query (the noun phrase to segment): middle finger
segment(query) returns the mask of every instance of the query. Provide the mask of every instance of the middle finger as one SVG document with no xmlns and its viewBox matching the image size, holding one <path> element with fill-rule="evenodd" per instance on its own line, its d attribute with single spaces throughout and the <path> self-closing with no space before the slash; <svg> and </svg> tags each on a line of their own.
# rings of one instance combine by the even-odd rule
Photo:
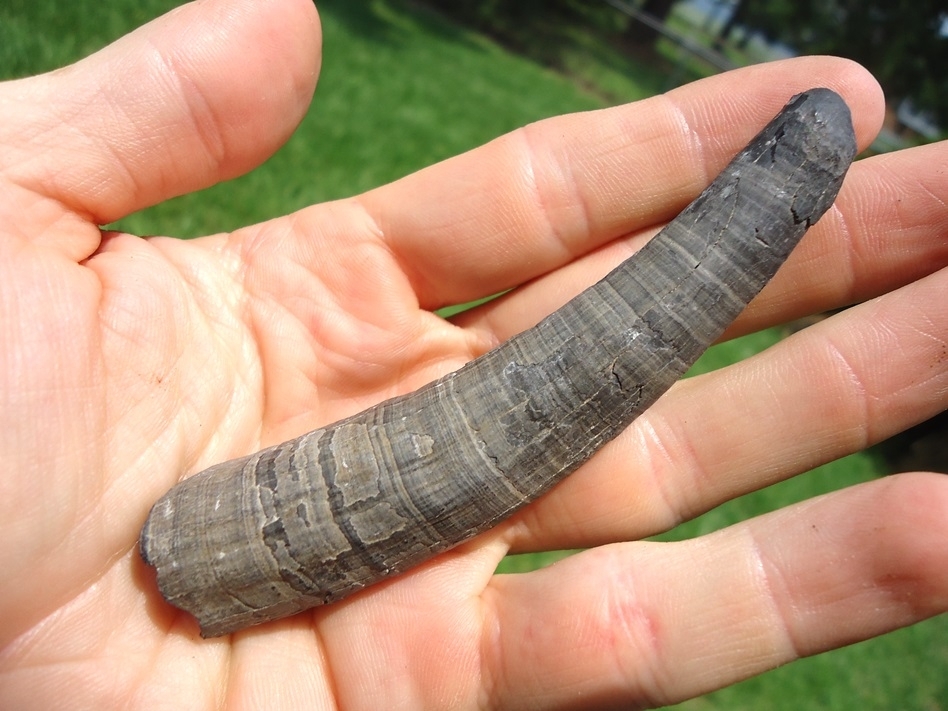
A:
<svg viewBox="0 0 948 711">
<path fill-rule="evenodd" d="M 628 429 L 550 493 L 519 513 L 509 524 L 508 538 L 514 551 L 584 547 L 656 534 L 743 493 L 750 492 L 863 448 L 931 416 L 948 406 L 948 359 L 944 358 L 948 333 L 948 307 L 942 297 L 948 288 L 948 268 L 878 299 L 855 307 L 801 332 L 754 357 L 730 367 L 679 382 Z"/>
</svg>

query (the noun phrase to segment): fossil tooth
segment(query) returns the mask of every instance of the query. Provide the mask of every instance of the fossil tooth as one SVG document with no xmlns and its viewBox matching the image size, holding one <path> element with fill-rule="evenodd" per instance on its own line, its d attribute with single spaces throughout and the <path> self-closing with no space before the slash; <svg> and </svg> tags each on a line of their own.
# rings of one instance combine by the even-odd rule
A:
<svg viewBox="0 0 948 711">
<path fill-rule="evenodd" d="M 848 107 L 837 94 L 824 88 L 798 94 L 683 212 L 639 252 L 539 324 L 465 366 L 412 393 L 380 403 L 362 413 L 243 458 L 218 464 L 176 485 L 154 505 L 141 533 L 141 556 L 156 569 L 159 589 L 168 602 L 196 616 L 203 636 L 217 636 L 337 600 L 417 564 L 489 528 L 552 487 L 623 430 L 677 380 L 771 278 L 804 233 L 832 204 L 856 150 Z"/>
</svg>

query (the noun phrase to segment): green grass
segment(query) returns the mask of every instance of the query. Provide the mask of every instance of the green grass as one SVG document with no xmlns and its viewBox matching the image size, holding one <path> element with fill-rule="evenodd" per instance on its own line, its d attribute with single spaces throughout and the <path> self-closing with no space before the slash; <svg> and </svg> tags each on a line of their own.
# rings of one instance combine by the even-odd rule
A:
<svg viewBox="0 0 948 711">
<path fill-rule="evenodd" d="M 319 0 L 323 23 L 325 59 L 315 102 L 296 135 L 271 160 L 248 176 L 160 205 L 122 220 L 118 227 L 140 234 L 165 234 L 186 237 L 226 230 L 286 213 L 314 202 L 352 195 L 479 144 L 520 125 L 549 115 L 601 107 L 605 102 L 640 98 L 667 86 L 668 78 L 654 68 L 624 57 L 579 26 L 564 31 L 557 63 L 572 79 L 505 50 L 477 34 L 454 25 L 412 3 L 394 0 Z M 948 708 L 948 619 L 943 617 L 901 632 L 802 662 L 682 705 L 681 709 L 908 709 L 922 711 Z M 79 58 L 178 3 L 167 0 L 46 1 L 8 0 L 0 7 L 0 79 L 50 70 Z M 818 494 L 879 476 L 883 471 L 874 456 L 862 452 L 792 480 L 737 499 L 667 533 L 660 540 L 690 538 Z M 693 373 L 723 367 L 775 343 L 781 335 L 775 330 L 720 345 L 704 356 Z M 563 557 L 565 551 L 509 558 L 501 570 L 521 573 Z"/>
</svg>

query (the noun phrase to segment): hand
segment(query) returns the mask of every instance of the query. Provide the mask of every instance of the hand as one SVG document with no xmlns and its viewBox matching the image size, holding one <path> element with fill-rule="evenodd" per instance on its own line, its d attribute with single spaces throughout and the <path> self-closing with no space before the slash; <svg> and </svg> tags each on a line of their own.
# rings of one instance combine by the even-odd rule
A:
<svg viewBox="0 0 948 711">
<path fill-rule="evenodd" d="M 137 551 L 137 535 L 150 505 L 180 477 L 325 424 L 446 373 L 535 322 L 633 251 L 701 189 L 794 92 L 820 84 L 838 90 L 852 107 L 859 141 L 865 147 L 881 122 L 882 100 L 872 77 L 842 59 L 808 58 L 739 70 L 625 107 L 544 121 L 370 193 L 222 235 L 187 241 L 102 232 L 97 228 L 137 209 L 245 172 L 262 161 L 288 137 L 308 106 L 319 63 L 317 18 L 307 0 L 213 0 L 185 6 L 67 70 L 0 86 L 5 119 L 0 126 L 0 393 L 0 571 L 0 704 L 3 708 L 248 706 L 322 708 L 594 707 L 669 703 L 724 686 L 783 662 L 885 632 L 948 609 L 948 480 L 930 474 L 893 477 L 825 496 L 684 544 L 630 543 L 725 501 L 875 442 L 947 407 L 948 144 L 863 160 L 852 169 L 837 203 L 732 331 L 739 333 L 856 301 L 871 299 L 737 366 L 682 382 L 582 470 L 508 523 L 412 572 L 342 603 L 217 640 L 201 640 L 194 620 L 163 603 Z M 551 568 L 522 576 L 491 575 L 507 551 L 593 547 Z M 446 323 L 431 310 L 512 288 L 509 295 Z"/>
</svg>

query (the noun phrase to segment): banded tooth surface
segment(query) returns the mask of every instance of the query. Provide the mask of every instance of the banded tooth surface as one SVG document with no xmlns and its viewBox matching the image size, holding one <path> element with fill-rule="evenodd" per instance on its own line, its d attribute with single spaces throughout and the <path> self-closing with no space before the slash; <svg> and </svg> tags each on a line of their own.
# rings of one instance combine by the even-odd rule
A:
<svg viewBox="0 0 948 711">
<path fill-rule="evenodd" d="M 388 400 L 352 417 L 243 458 L 218 464 L 178 484 L 155 504 L 141 533 L 141 555 L 156 570 L 159 589 L 167 601 L 197 617 L 203 636 L 217 636 L 338 600 L 424 561 L 492 527 L 551 488 L 621 432 L 683 374 L 772 277 L 805 232 L 832 204 L 856 150 L 849 110 L 838 94 L 815 88 L 794 98 L 692 204 L 633 257 L 534 327 L 465 366 L 412 393 Z"/>
</svg>

